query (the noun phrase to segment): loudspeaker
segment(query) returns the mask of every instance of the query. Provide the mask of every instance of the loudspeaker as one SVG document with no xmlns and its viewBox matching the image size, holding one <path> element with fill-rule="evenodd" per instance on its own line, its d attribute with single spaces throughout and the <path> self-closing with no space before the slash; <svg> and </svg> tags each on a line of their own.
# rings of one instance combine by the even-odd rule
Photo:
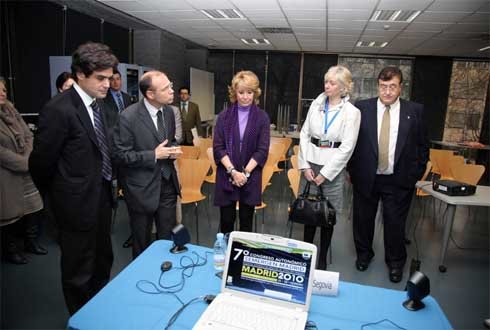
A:
<svg viewBox="0 0 490 330">
<path fill-rule="evenodd" d="M 407 309 L 413 311 L 417 311 L 425 307 L 425 304 L 421 300 L 427 296 L 430 292 L 430 281 L 428 277 L 424 274 L 416 270 L 411 276 L 407 282 L 406 288 L 407 292 L 408 300 L 403 302 L 403 306 Z"/>
<path fill-rule="evenodd" d="M 188 250 L 186 246 L 184 245 L 190 242 L 190 235 L 188 230 L 181 224 L 176 225 L 172 230 L 171 237 L 174 243 L 174 245 L 170 250 L 171 253 L 180 253 L 184 252 Z"/>
</svg>

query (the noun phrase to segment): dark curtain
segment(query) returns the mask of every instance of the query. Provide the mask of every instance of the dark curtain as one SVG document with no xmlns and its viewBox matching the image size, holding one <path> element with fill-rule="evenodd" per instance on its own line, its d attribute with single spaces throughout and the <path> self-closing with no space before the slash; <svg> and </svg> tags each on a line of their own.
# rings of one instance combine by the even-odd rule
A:
<svg viewBox="0 0 490 330">
<path fill-rule="evenodd" d="M 102 42 L 101 29 L 101 20 L 70 9 L 67 10 L 67 11 L 66 54 L 71 55 L 79 45 L 89 41 L 98 42 Z"/>
<path fill-rule="evenodd" d="M 241 51 L 235 53 L 235 70 L 234 74 L 240 71 L 247 70 L 254 72 L 257 76 L 260 82 L 260 88 L 264 91 L 265 81 L 266 52 L 260 51 L 255 52 L 251 51 Z M 269 105 L 266 104 L 264 109 L 264 94 L 260 95 L 259 107 L 268 112 L 269 110 Z M 231 78 L 229 83 L 227 84 L 231 84 Z"/>
<path fill-rule="evenodd" d="M 103 28 L 103 42 L 109 46 L 112 50 L 120 62 L 125 63 L 129 63 L 129 30 L 105 21 Z"/>
<path fill-rule="evenodd" d="M 298 53 L 284 53 L 274 52 L 269 54 L 267 93 L 267 106 L 270 117 L 272 123 L 277 123 L 277 116 L 278 104 L 290 106 L 290 123 L 296 123 L 297 115 L 298 95 L 301 55 Z"/>
<path fill-rule="evenodd" d="M 425 111 L 425 119 L 428 127 L 429 139 L 434 140 L 442 140 L 446 115 L 453 59 L 440 57 L 416 57 L 414 64 L 411 100 L 423 104 Z"/>
<path fill-rule="evenodd" d="M 225 102 L 229 102 L 228 95 L 228 87 L 231 83 L 233 75 L 233 55 L 232 51 L 227 51 L 213 50 L 209 52 L 208 61 L 208 71 L 212 72 L 214 73 L 215 99 L 215 115 L 222 111 Z"/>
</svg>

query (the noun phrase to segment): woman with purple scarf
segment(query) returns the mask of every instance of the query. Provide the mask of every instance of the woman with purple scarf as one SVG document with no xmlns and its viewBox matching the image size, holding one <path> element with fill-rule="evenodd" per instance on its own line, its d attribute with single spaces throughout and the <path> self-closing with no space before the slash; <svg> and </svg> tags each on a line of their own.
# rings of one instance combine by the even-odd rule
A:
<svg viewBox="0 0 490 330">
<path fill-rule="evenodd" d="M 252 71 L 241 71 L 234 76 L 228 89 L 231 106 L 219 114 L 214 132 L 213 145 L 214 158 L 217 164 L 217 169 L 215 195 L 215 205 L 220 207 L 220 232 L 227 233 L 233 231 L 236 214 L 237 201 L 239 203 L 240 231 L 251 231 L 255 206 L 261 204 L 262 169 L 267 159 L 270 141 L 270 121 L 266 112 L 256 107 L 261 93 L 257 76 Z"/>
</svg>

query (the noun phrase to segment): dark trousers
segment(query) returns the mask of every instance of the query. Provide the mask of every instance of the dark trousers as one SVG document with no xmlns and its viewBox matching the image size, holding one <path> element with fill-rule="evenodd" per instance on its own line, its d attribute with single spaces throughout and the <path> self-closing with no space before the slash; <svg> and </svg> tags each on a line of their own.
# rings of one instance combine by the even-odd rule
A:
<svg viewBox="0 0 490 330">
<path fill-rule="evenodd" d="M 101 289 L 107 284 L 110 278 L 110 273 L 113 261 L 113 255 L 111 238 L 110 234 L 112 209 L 111 206 L 111 189 L 110 182 L 104 181 L 98 209 L 98 217 L 96 225 L 88 231 L 76 231 L 60 226 L 61 270 L 62 286 L 65 299 L 70 315 L 72 315 L 77 311 Z"/>
<path fill-rule="evenodd" d="M 381 199 L 383 206 L 383 215 L 384 237 L 385 261 L 389 268 L 403 268 L 406 261 L 407 255 L 404 241 L 405 233 L 405 225 L 413 194 L 413 189 L 407 189 L 396 186 L 393 182 L 391 175 L 377 175 L 374 186 L 373 192 L 368 196 L 361 194 L 354 185 L 353 194 L 353 229 L 354 241 L 358 260 L 367 262 L 374 257 L 374 252 L 372 246 L 375 228 L 375 221 L 379 200 Z"/>
<path fill-rule="evenodd" d="M 333 226 L 328 227 L 324 226 L 320 228 L 321 232 L 320 241 L 320 246 L 318 260 L 317 269 L 326 270 L 327 266 L 327 253 L 330 246 L 333 233 Z M 317 226 L 304 225 L 304 241 L 306 242 L 313 243 L 316 230 Z"/>
<path fill-rule="evenodd" d="M 236 215 L 236 202 L 229 205 L 220 207 L 220 231 L 225 234 L 233 231 Z M 243 203 L 240 203 L 239 208 L 240 231 L 250 232 L 252 231 L 253 219 L 255 208 L 255 206 L 247 205 Z"/>
<path fill-rule="evenodd" d="M 144 213 L 136 212 L 131 209 L 131 205 L 127 205 L 130 218 L 130 222 L 133 239 L 133 259 L 138 256 L 151 244 L 152 240 L 151 233 L 153 221 L 155 221 L 157 232 L 157 239 L 165 239 L 169 240 L 171 237 L 171 230 L 176 226 L 176 209 L 177 193 L 171 176 L 169 181 L 162 177 L 159 206 L 156 211 L 152 213 Z"/>
</svg>

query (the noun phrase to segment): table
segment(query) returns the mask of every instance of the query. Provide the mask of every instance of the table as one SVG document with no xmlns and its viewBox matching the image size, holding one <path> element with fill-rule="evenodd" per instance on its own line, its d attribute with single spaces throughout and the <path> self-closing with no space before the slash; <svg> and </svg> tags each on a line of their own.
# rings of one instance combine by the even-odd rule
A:
<svg viewBox="0 0 490 330">
<path fill-rule="evenodd" d="M 172 242 L 160 240 L 155 242 L 143 253 L 110 282 L 91 300 L 69 319 L 67 329 L 164 329 L 169 319 L 180 306 L 176 298 L 171 295 L 153 295 L 140 292 L 135 286 L 138 280 L 145 279 L 156 282 L 159 276 L 161 263 L 166 260 L 172 261 L 175 268 L 182 255 L 191 256 L 193 251 L 202 255 L 211 249 L 188 244 L 189 251 L 184 254 L 173 255 L 168 252 Z M 338 297 L 313 296 L 308 319 L 316 323 L 318 329 L 359 329 L 362 324 L 379 321 L 386 318 L 407 329 L 451 329 L 451 325 L 433 297 L 427 297 L 423 300 L 427 307 L 417 312 L 411 312 L 402 307 L 402 303 L 406 298 L 406 292 L 366 286 L 340 281 Z M 212 263 L 212 254 L 208 253 L 208 263 L 204 266 L 196 268 L 193 276 L 187 280 L 184 290 L 177 295 L 185 302 L 199 296 L 219 293 L 220 281 L 215 275 Z M 179 330 L 183 329 L 190 330 L 207 306 L 204 302 L 196 302 L 187 307 L 170 329 Z M 164 280 L 167 285 L 174 284 L 181 271 L 174 269 L 164 274 Z M 384 323 L 376 327 L 380 329 L 387 326 L 392 329 L 392 325 Z"/>
<path fill-rule="evenodd" d="M 442 241 L 439 268 L 439 272 L 446 272 L 447 268 L 444 264 L 445 257 L 454 221 L 456 208 L 458 205 L 465 206 L 481 206 L 490 207 L 490 186 L 477 186 L 475 194 L 470 196 L 449 196 L 433 190 L 432 182 L 428 181 L 417 181 L 416 187 L 436 198 L 448 204 L 447 214 L 448 220 L 445 224 Z"/>
<path fill-rule="evenodd" d="M 286 133 L 283 133 L 276 130 L 270 130 L 270 136 L 273 137 L 290 137 L 294 139 L 299 139 L 300 137 L 300 132 L 296 131 L 290 131 Z"/>
<path fill-rule="evenodd" d="M 470 146 L 463 143 L 450 142 L 444 141 L 434 140 L 429 141 L 434 145 L 438 145 L 444 147 L 458 149 L 463 149 L 480 150 L 484 150 L 489 151 L 490 149 L 490 145 L 485 145 L 481 148 L 475 147 Z"/>
</svg>

